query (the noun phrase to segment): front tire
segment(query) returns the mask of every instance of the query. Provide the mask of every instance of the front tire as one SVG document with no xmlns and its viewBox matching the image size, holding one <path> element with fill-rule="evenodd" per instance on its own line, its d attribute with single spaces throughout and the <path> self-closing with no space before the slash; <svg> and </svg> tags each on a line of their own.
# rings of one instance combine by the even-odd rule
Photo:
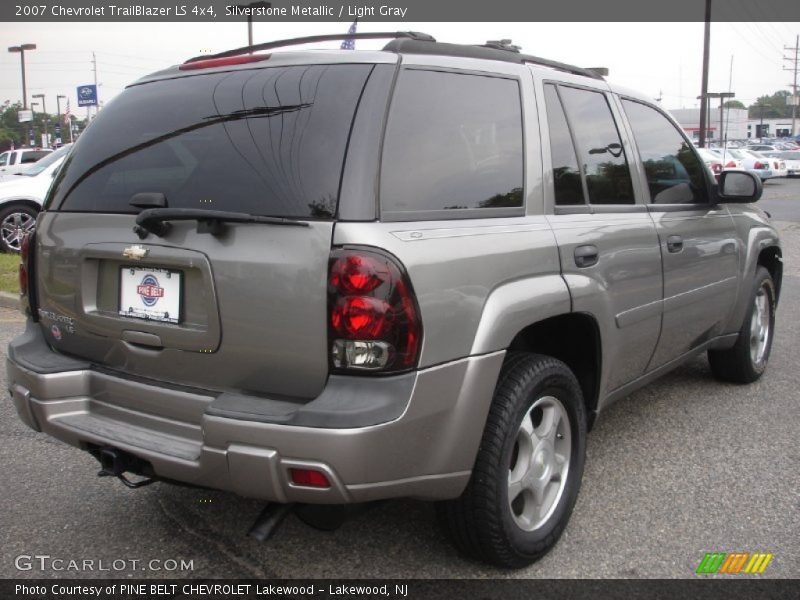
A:
<svg viewBox="0 0 800 600">
<path fill-rule="evenodd" d="M 0 212 L 0 250 L 9 253 L 19 253 L 23 237 L 35 228 L 36 220 L 38 212 L 30 206 L 23 204 L 9 204 L 4 206 Z"/>
<path fill-rule="evenodd" d="M 723 381 L 746 384 L 754 382 L 762 376 L 767 367 L 774 335 L 776 296 L 775 285 L 768 271 L 759 265 L 750 296 L 749 305 L 735 345 L 729 349 L 708 351 L 708 357 L 713 376 Z"/>
<path fill-rule="evenodd" d="M 498 381 L 471 479 L 460 498 L 438 504 L 438 515 L 449 537 L 460 551 L 471 558 L 506 568 L 524 567 L 539 559 L 553 547 L 565 529 L 578 495 L 584 465 L 586 436 L 586 414 L 581 389 L 573 373 L 563 362 L 541 355 L 522 353 L 509 356 Z"/>
</svg>

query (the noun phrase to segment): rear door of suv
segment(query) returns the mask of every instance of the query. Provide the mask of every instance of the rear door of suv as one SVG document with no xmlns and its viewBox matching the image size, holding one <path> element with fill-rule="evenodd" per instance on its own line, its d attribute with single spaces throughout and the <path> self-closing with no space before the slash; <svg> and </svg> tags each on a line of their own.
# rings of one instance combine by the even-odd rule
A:
<svg viewBox="0 0 800 600">
<path fill-rule="evenodd" d="M 658 338 L 661 318 L 662 283 L 661 262 L 656 231 L 643 203 L 637 197 L 630 167 L 631 153 L 627 140 L 618 129 L 618 113 L 603 82 L 592 88 L 565 75 L 559 81 L 545 80 L 540 112 L 545 115 L 550 144 L 546 144 L 545 172 L 552 174 L 551 185 L 547 185 L 552 213 L 549 217 L 560 251 L 562 272 L 572 295 L 573 311 L 591 314 L 596 317 L 603 342 L 603 379 L 606 391 L 612 391 L 635 379 L 644 373 Z"/>
<path fill-rule="evenodd" d="M 275 58 L 263 68 L 199 71 L 133 85 L 103 109 L 78 141 L 56 178 L 38 228 L 39 314 L 44 336 L 57 351 L 90 360 L 99 369 L 201 389 L 230 390 L 300 399 L 316 397 L 328 376 L 326 282 L 342 170 L 352 123 L 374 69 L 394 66 L 369 64 L 295 64 L 283 64 Z M 190 220 L 158 219 L 137 227 L 137 215 L 144 210 L 189 210 Z M 235 218 L 210 219 L 213 210 L 255 217 L 254 222 L 240 222 Z M 149 406 L 149 410 L 164 412 L 165 407 Z"/>
</svg>

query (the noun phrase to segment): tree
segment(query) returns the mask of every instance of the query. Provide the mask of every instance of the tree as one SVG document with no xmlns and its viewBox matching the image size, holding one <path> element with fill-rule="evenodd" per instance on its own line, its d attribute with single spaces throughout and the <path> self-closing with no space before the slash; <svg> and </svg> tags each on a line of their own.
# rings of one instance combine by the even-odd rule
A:
<svg viewBox="0 0 800 600">
<path fill-rule="evenodd" d="M 743 103 L 737 100 L 730 100 L 726 102 L 725 101 L 724 106 L 725 108 L 736 109 L 745 109 L 746 107 Z"/>
<path fill-rule="evenodd" d="M 787 104 L 787 97 L 791 96 L 790 92 L 786 90 L 780 90 L 769 96 L 765 95 L 758 98 L 756 102 L 752 104 L 748 107 L 748 116 L 750 119 L 771 118 L 791 118 L 791 106 Z"/>
</svg>

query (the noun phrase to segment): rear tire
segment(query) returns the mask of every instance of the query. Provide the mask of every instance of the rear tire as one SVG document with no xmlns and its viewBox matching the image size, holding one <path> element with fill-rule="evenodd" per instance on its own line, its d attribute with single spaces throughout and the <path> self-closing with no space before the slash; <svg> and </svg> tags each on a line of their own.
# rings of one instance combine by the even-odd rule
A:
<svg viewBox="0 0 800 600">
<path fill-rule="evenodd" d="M 754 382 L 759 379 L 767 367 L 774 335 L 776 291 L 774 283 L 768 271 L 760 265 L 757 270 L 749 301 L 749 305 L 735 345 L 731 349 L 707 351 L 712 374 L 722 381 L 745 384 Z"/>
<path fill-rule="evenodd" d="M 25 234 L 34 230 L 38 211 L 26 204 L 12 203 L 4 205 L 0 211 L 0 250 L 9 253 L 19 253 L 21 241 Z"/>
<path fill-rule="evenodd" d="M 587 425 L 583 396 L 575 376 L 563 362 L 547 356 L 522 353 L 508 356 L 499 378 L 471 478 L 463 494 L 457 499 L 439 503 L 437 507 L 438 516 L 450 540 L 465 556 L 505 568 L 520 568 L 533 563 L 553 547 L 565 529 L 578 495 L 584 464 Z"/>
</svg>

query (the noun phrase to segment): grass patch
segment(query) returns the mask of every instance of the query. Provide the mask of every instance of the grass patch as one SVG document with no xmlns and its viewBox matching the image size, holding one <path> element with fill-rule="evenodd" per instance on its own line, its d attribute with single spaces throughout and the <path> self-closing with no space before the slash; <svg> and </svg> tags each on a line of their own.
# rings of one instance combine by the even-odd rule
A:
<svg viewBox="0 0 800 600">
<path fill-rule="evenodd" d="M 12 254 L 0 253 L 0 291 L 16 294 L 20 293 L 18 274 L 20 259 L 18 254 Z"/>
</svg>

